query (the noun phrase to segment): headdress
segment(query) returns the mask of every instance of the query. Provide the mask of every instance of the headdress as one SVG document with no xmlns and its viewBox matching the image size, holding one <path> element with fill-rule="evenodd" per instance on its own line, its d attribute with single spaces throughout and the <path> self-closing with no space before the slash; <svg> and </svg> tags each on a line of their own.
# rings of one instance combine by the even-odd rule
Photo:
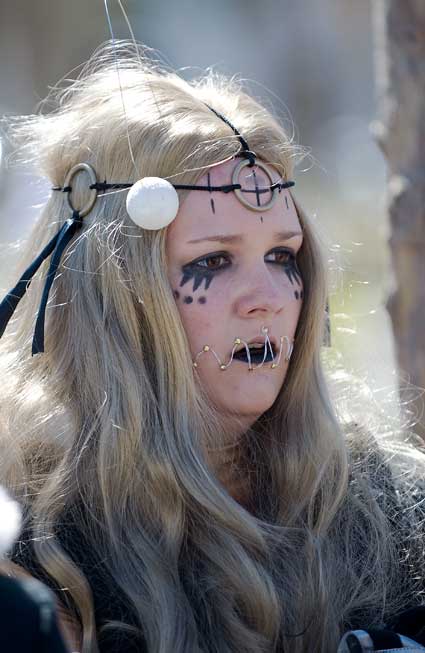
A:
<svg viewBox="0 0 425 653">
<path fill-rule="evenodd" d="M 93 167 L 87 163 L 79 163 L 71 168 L 64 179 L 63 186 L 54 186 L 51 190 L 66 193 L 71 215 L 22 275 L 18 282 L 7 294 L 0 304 L 0 338 L 1 338 L 20 301 L 25 294 L 34 276 L 44 261 L 50 256 L 50 262 L 37 315 L 32 344 L 32 355 L 44 352 L 44 329 L 45 315 L 50 289 L 52 285 L 64 251 L 77 231 L 83 226 L 83 218 L 90 213 L 96 202 L 98 194 L 110 190 L 129 189 L 126 202 L 127 212 L 132 221 L 141 228 L 152 230 L 161 229 L 169 225 L 177 215 L 179 204 L 177 189 L 227 193 L 233 192 L 240 202 L 248 209 L 262 212 L 270 209 L 281 191 L 295 185 L 294 181 L 285 180 L 273 181 L 273 176 L 266 163 L 259 161 L 256 154 L 250 149 L 246 140 L 232 123 L 216 109 L 205 103 L 209 110 L 229 126 L 237 137 L 241 145 L 241 149 L 234 157 L 242 159 L 234 168 L 231 183 L 219 186 L 205 185 L 172 184 L 165 179 L 157 177 L 145 177 L 135 182 L 121 183 L 99 181 Z M 89 187 L 91 194 L 86 204 L 79 209 L 74 206 L 72 200 L 72 181 L 78 173 L 86 173 L 89 178 Z M 246 167 L 255 167 L 262 171 L 270 182 L 259 187 L 254 173 L 255 188 L 244 188 L 240 182 L 240 173 Z M 330 345 L 330 332 L 329 307 L 327 303 L 326 312 L 325 345 Z"/>
<path fill-rule="evenodd" d="M 52 190 L 66 193 L 69 207 L 72 214 L 33 262 L 24 272 L 14 288 L 10 290 L 0 304 L 0 339 L 18 304 L 44 260 L 51 256 L 50 263 L 37 316 L 32 345 L 32 355 L 44 352 L 44 331 L 45 313 L 50 289 L 52 285 L 63 253 L 76 232 L 82 227 L 84 218 L 92 209 L 95 204 L 98 194 L 110 189 L 129 189 L 126 204 L 128 214 L 135 224 L 144 229 L 153 230 L 164 228 L 175 218 L 179 207 L 179 199 L 176 191 L 180 189 L 225 193 L 234 192 L 239 201 L 247 208 L 254 211 L 265 211 L 272 207 L 280 192 L 295 185 L 295 181 L 285 180 L 273 181 L 272 173 L 264 162 L 258 161 L 255 152 L 251 151 L 247 142 L 233 124 L 220 113 L 207 104 L 208 108 L 231 128 L 240 141 L 241 149 L 235 156 L 241 159 L 233 171 L 231 184 L 221 186 L 172 184 L 165 179 L 154 177 L 145 177 L 134 183 L 99 182 L 94 168 L 89 163 L 79 163 L 71 168 L 65 178 L 63 186 L 55 186 Z M 86 173 L 89 178 L 89 187 L 91 194 L 86 204 L 79 209 L 74 206 L 72 200 L 72 181 L 78 173 Z M 242 168 L 255 166 L 262 170 L 270 181 L 269 185 L 259 187 L 255 182 L 255 189 L 242 187 L 239 179 Z M 264 196 L 269 198 L 265 201 L 261 201 Z"/>
</svg>

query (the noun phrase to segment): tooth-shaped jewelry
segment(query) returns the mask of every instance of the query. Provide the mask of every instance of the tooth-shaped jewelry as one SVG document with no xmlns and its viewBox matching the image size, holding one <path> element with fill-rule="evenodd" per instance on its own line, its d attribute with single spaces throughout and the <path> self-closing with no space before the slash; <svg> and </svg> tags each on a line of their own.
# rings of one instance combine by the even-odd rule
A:
<svg viewBox="0 0 425 653">
<path fill-rule="evenodd" d="M 193 362 L 193 367 L 198 368 L 198 359 L 205 353 L 210 352 L 215 358 L 221 370 L 225 370 L 232 364 L 236 348 L 241 344 L 243 344 L 246 350 L 248 361 L 248 370 L 251 371 L 262 367 L 267 357 L 267 349 L 268 347 L 274 362 L 271 365 L 271 369 L 275 369 L 279 364 L 282 356 L 283 342 L 286 341 L 287 347 L 287 351 L 285 357 L 285 361 L 289 361 L 293 352 L 294 342 L 289 340 L 288 336 L 280 336 L 280 345 L 278 355 L 276 361 L 274 355 L 272 345 L 268 333 L 269 329 L 264 326 L 261 330 L 262 335 L 265 335 L 264 350 L 264 354 L 262 362 L 256 366 L 252 366 L 251 360 L 251 356 L 248 343 L 238 337 L 235 338 L 231 354 L 228 363 L 223 363 L 218 355 L 209 345 L 205 345 L 201 351 L 197 353 Z"/>
</svg>

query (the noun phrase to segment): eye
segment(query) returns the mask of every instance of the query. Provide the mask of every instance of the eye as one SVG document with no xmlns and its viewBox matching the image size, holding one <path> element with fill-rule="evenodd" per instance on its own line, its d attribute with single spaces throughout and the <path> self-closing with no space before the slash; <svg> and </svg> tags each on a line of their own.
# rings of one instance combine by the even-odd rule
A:
<svg viewBox="0 0 425 653">
<path fill-rule="evenodd" d="M 228 257 L 222 254 L 215 254 L 205 257 L 194 262 L 195 266 L 210 270 L 217 270 L 227 266 L 229 261 Z M 219 265 L 220 260 L 225 260 L 227 261 L 226 265 Z"/>
<path fill-rule="evenodd" d="M 279 249 L 271 252 L 268 256 L 273 255 L 277 255 L 277 260 L 271 261 L 269 262 L 275 263 L 279 265 L 285 266 L 290 265 L 295 265 L 296 259 L 295 253 L 289 250 L 283 249 Z"/>
</svg>

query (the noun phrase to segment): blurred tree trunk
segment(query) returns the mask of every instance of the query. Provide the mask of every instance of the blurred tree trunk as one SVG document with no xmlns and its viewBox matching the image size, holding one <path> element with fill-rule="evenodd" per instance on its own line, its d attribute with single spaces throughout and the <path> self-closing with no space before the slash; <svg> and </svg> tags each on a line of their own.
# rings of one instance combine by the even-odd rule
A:
<svg viewBox="0 0 425 653">
<path fill-rule="evenodd" d="M 388 162 L 388 206 L 390 222 L 390 236 L 389 241 L 394 273 L 394 291 L 389 295 L 386 305 L 391 318 L 395 339 L 396 353 L 401 377 L 421 388 L 425 388 L 425 0 L 374 0 L 378 100 L 380 104 L 380 119 L 375 125 L 375 134 Z M 419 421 L 414 430 L 425 439 L 425 393 L 414 392 L 415 399 L 409 407 Z"/>
</svg>

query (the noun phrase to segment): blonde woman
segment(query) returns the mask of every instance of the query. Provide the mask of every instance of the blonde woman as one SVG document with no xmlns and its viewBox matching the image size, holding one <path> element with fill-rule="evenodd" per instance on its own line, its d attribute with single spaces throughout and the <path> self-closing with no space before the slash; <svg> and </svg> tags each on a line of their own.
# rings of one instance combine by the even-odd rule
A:
<svg viewBox="0 0 425 653">
<path fill-rule="evenodd" d="M 247 652 L 335 653 L 343 634 L 353 628 L 386 629 L 402 611 L 423 604 L 425 558 L 421 530 L 425 456 L 412 435 L 371 429 L 342 418 L 343 388 L 331 395 L 322 357 L 328 280 L 325 253 L 313 225 L 297 203 L 292 184 L 297 149 L 277 120 L 234 81 L 210 72 L 190 83 L 138 55 L 102 49 L 69 88 L 57 92 L 55 111 L 10 124 L 22 158 L 35 160 L 54 188 L 23 253 L 19 271 L 23 285 L 3 304 L 1 446 L 8 455 L 1 477 L 24 507 L 24 531 L 10 561 L 11 573 L 31 574 L 56 591 L 71 649 L 90 653 L 145 651 L 149 653 Z M 55 272 L 50 259 L 58 230 L 65 239 Z M 40 275 L 28 268 L 42 250 Z"/>
</svg>

